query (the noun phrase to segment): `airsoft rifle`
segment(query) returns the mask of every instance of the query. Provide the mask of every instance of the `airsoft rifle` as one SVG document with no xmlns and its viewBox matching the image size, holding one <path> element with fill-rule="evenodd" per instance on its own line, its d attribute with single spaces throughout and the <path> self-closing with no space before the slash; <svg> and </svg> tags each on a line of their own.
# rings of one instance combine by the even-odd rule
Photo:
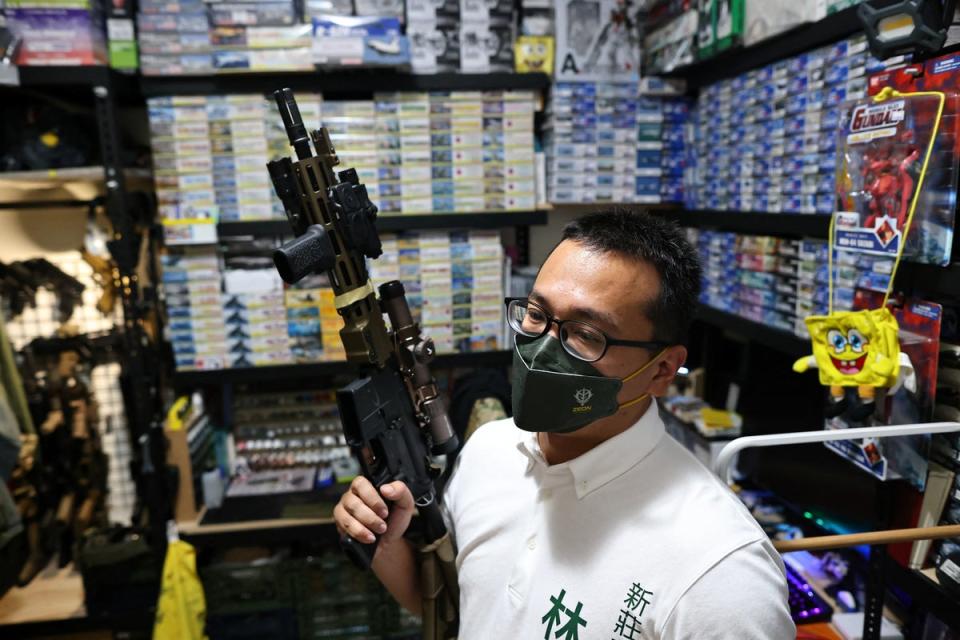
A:
<svg viewBox="0 0 960 640">
<path fill-rule="evenodd" d="M 370 281 L 365 260 L 377 258 L 383 252 L 375 223 L 377 211 L 353 168 L 334 172 L 339 160 L 326 128 L 314 129 L 309 138 L 291 90 L 284 89 L 273 92 L 289 139 L 298 159 L 282 158 L 266 165 L 296 238 L 275 251 L 273 260 L 285 282 L 294 283 L 311 273 L 325 273 L 333 289 L 335 305 L 345 324 L 340 333 L 348 362 L 358 365 L 360 377 L 336 393 L 345 438 L 375 488 L 400 479 L 411 489 L 422 523 L 425 543 L 420 552 L 420 580 L 424 600 L 423 611 L 424 639 L 456 637 L 458 592 L 453 550 L 439 507 L 434 481 L 441 471 L 431 460 L 431 456 L 454 452 L 459 444 L 428 366 L 436 349 L 413 320 L 401 281 L 390 281 L 375 289 Z M 347 537 L 341 542 L 345 552 L 359 566 L 370 567 L 377 543 L 364 544 Z M 383 313 L 389 317 L 390 329 L 384 321 Z"/>
</svg>

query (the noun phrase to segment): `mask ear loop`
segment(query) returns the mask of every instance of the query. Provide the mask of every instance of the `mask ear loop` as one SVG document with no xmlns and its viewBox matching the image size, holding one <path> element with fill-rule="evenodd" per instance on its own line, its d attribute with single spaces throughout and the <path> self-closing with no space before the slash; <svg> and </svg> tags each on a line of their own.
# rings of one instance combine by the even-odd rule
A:
<svg viewBox="0 0 960 640">
<path fill-rule="evenodd" d="M 638 369 L 621 380 L 624 384 L 629 381 L 647 369 L 654 364 L 658 362 L 667 349 L 665 348 L 659 351 L 653 358 Z M 640 396 L 623 404 L 618 405 L 618 410 L 631 407 L 649 397 L 650 393 L 645 393 Z"/>
</svg>

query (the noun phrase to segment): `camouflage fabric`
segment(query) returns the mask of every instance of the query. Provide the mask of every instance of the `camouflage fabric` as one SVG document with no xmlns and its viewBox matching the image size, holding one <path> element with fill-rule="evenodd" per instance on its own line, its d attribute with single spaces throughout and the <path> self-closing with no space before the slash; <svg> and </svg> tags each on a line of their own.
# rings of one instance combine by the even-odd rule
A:
<svg viewBox="0 0 960 640">
<path fill-rule="evenodd" d="M 484 424 L 507 417 L 507 413 L 501 401 L 496 398 L 481 398 L 475 402 L 471 410 L 465 435 L 465 441 L 468 440 L 475 430 Z"/>
</svg>

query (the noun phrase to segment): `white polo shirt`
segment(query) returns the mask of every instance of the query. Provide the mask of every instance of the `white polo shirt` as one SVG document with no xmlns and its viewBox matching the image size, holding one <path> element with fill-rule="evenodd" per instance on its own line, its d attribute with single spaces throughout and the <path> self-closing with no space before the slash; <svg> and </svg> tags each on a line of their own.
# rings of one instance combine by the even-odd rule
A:
<svg viewBox="0 0 960 640">
<path fill-rule="evenodd" d="M 483 425 L 465 445 L 443 499 L 458 549 L 457 562 L 461 594 L 460 640 L 606 640 L 671 639 L 792 640 L 797 636 L 788 609 L 783 563 L 751 515 L 728 489 L 677 442 L 666 436 L 655 402 L 636 425 L 579 457 L 563 464 L 547 465 L 533 434 L 519 430 L 510 418 Z"/>
</svg>

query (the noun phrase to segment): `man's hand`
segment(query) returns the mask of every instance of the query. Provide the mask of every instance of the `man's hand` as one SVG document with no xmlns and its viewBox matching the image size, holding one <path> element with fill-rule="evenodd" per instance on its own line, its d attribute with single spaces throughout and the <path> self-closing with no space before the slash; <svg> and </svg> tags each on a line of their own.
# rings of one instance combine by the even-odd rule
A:
<svg viewBox="0 0 960 640">
<path fill-rule="evenodd" d="M 359 542 L 373 543 L 379 535 L 380 541 L 373 559 L 372 569 L 384 585 L 401 605 L 416 615 L 421 615 L 422 605 L 418 571 L 412 546 L 402 537 L 409 525 L 415 509 L 413 497 L 409 489 L 403 482 L 397 481 L 382 486 L 379 494 L 367 478 L 359 476 L 352 481 L 348 491 L 343 495 L 333 511 L 336 526 L 341 535 L 348 535 Z M 389 513 L 386 500 L 391 502 Z"/>
<path fill-rule="evenodd" d="M 383 543 L 389 543 L 400 539 L 409 526 L 414 510 L 414 501 L 408 487 L 400 480 L 382 486 L 380 495 L 366 477 L 359 476 L 352 481 L 349 489 L 342 497 L 334 509 L 333 514 L 338 531 L 349 536 L 362 543 L 373 543 L 378 535 Z M 393 503 L 389 511 L 384 498 Z"/>
</svg>

